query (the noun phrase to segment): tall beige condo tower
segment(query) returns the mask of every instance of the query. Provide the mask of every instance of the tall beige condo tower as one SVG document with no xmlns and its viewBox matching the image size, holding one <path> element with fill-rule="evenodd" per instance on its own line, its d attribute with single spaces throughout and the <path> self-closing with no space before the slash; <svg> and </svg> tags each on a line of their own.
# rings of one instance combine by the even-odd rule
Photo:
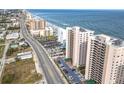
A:
<svg viewBox="0 0 124 93">
<path fill-rule="evenodd" d="M 85 66 L 86 59 L 87 49 L 87 42 L 89 41 L 89 37 L 93 35 L 94 33 L 95 32 L 90 30 L 84 29 L 76 26 L 74 27 L 67 27 L 66 30 L 67 34 L 66 47 L 66 58 L 72 58 L 73 66 L 79 67 L 80 66 Z"/>
<path fill-rule="evenodd" d="M 97 83 L 108 84 L 113 84 L 117 83 L 120 84 L 124 83 L 124 42 L 122 40 L 105 35 L 101 34 L 102 35 L 97 35 L 92 37 L 88 43 L 87 57 L 86 64 L 85 78 L 87 79 L 91 79 L 96 81 Z"/>
<path fill-rule="evenodd" d="M 34 30 L 45 29 L 46 24 L 45 21 L 46 20 L 33 19 L 31 19 L 30 22 L 30 30 Z"/>
<path fill-rule="evenodd" d="M 29 23 L 29 29 L 32 35 L 42 35 L 40 34 L 45 33 L 46 21 L 42 19 L 30 19 L 28 23 Z"/>
</svg>

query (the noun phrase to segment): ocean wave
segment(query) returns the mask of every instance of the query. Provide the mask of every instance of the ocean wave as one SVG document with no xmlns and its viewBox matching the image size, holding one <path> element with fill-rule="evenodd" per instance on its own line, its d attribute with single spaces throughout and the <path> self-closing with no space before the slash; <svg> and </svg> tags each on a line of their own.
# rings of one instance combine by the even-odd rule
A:
<svg viewBox="0 0 124 93">
<path fill-rule="evenodd" d="M 76 25 L 87 28 L 88 29 L 95 30 L 96 33 L 105 33 L 109 35 L 115 36 L 121 38 L 123 38 L 124 32 L 124 11 L 119 11 L 118 13 L 117 9 L 115 12 L 114 10 L 110 11 L 104 11 L 106 10 L 102 11 L 98 10 L 88 11 L 84 10 L 76 11 L 77 10 L 73 11 L 74 10 L 69 11 L 69 10 L 67 11 L 65 10 L 61 12 L 61 11 L 60 9 L 58 14 L 58 10 L 53 12 L 47 11 L 45 13 L 45 9 L 44 11 L 40 11 L 34 12 L 33 13 L 40 16 L 41 17 L 45 18 L 48 21 L 54 24 L 63 28 L 67 26 L 72 26 Z"/>
</svg>

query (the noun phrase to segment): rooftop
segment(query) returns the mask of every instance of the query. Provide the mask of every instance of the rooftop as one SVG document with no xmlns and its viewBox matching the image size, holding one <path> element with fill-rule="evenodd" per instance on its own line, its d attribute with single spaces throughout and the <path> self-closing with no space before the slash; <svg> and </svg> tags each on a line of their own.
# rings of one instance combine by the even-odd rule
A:
<svg viewBox="0 0 124 93">
<path fill-rule="evenodd" d="M 94 31 L 84 28 L 78 26 L 75 26 L 71 27 L 67 27 L 67 29 L 72 30 L 70 29 L 77 31 L 78 30 L 82 32 L 94 32 Z"/>
<path fill-rule="evenodd" d="M 101 35 L 96 35 L 95 38 L 96 39 L 101 41 L 102 42 L 115 46 L 120 47 L 124 46 L 124 41 L 121 39 L 110 36 L 103 34 L 99 34 Z"/>
<path fill-rule="evenodd" d="M 72 29 L 76 31 L 78 30 L 82 32 L 86 32 L 87 31 L 83 28 L 76 26 L 72 27 Z"/>
</svg>

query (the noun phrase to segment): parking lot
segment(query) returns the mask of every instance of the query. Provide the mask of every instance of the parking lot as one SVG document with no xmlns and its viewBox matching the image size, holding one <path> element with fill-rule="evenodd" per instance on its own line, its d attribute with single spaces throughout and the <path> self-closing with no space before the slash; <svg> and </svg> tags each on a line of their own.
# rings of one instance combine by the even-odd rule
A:
<svg viewBox="0 0 124 93">
<path fill-rule="evenodd" d="M 76 69 L 69 67 L 70 66 L 66 64 L 64 60 L 65 56 L 65 51 L 62 44 L 56 41 L 48 41 L 46 42 L 42 42 L 42 44 L 45 48 L 51 57 L 56 60 L 57 59 L 59 59 L 58 63 L 57 63 L 59 67 L 64 74 L 67 79 L 68 80 L 70 84 L 82 84 L 85 79 L 84 80 L 84 76 L 81 76 L 83 75 L 79 73 Z"/>
<path fill-rule="evenodd" d="M 83 77 L 76 69 L 72 68 L 71 68 L 67 65 L 63 59 L 59 59 L 58 63 L 59 65 L 59 66 L 67 78 L 71 84 L 79 84 L 83 83 L 84 79 L 84 75 Z"/>
</svg>

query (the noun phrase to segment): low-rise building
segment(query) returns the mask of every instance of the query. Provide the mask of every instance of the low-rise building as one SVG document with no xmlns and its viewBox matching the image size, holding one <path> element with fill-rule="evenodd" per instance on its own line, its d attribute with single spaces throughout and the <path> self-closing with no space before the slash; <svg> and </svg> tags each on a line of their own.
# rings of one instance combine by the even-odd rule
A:
<svg viewBox="0 0 124 93">
<path fill-rule="evenodd" d="M 3 30 L 1 31 L 5 30 L 5 28 L 0 26 L 0 30 Z"/>
<path fill-rule="evenodd" d="M 40 36 L 40 34 L 41 30 L 30 30 L 31 35 L 36 36 Z"/>
<path fill-rule="evenodd" d="M 33 19 L 32 18 L 32 14 L 28 12 L 26 12 L 26 16 L 27 20 Z"/>
<path fill-rule="evenodd" d="M 29 44 L 24 41 L 20 41 L 19 44 L 19 46 L 29 46 L 27 45 Z"/>
<path fill-rule="evenodd" d="M 0 31 L 0 39 L 4 39 L 5 37 L 6 31 Z"/>
<path fill-rule="evenodd" d="M 65 43 L 66 39 L 67 39 L 66 34 L 67 31 L 65 29 L 58 27 L 57 34 L 58 38 L 58 42 Z"/>
<path fill-rule="evenodd" d="M 53 35 L 58 37 L 57 40 L 58 42 L 63 43 L 65 44 L 66 38 L 67 40 L 66 33 L 66 29 L 64 29 L 51 23 L 47 22 L 47 26 L 52 27 L 53 31 Z"/>
<path fill-rule="evenodd" d="M 43 28 L 40 32 L 40 36 L 53 36 L 54 35 L 54 31 L 52 27 L 48 26 L 47 27 L 46 26 L 44 30 Z"/>
<path fill-rule="evenodd" d="M 17 48 L 18 46 L 18 44 L 13 44 L 9 46 L 11 47 L 9 48 Z"/>
<path fill-rule="evenodd" d="M 22 60 L 32 58 L 33 56 L 31 51 L 27 51 L 29 52 L 25 52 L 19 53 L 17 54 L 17 58 Z"/>
<path fill-rule="evenodd" d="M 12 34 L 8 34 L 6 37 L 7 41 L 8 40 L 18 39 L 19 37 L 19 33 L 10 33 Z"/>
<path fill-rule="evenodd" d="M 52 27 L 46 27 L 45 30 L 45 36 L 52 36 L 53 35 L 53 31 Z"/>
<path fill-rule="evenodd" d="M 19 27 L 19 22 L 16 18 L 12 18 L 10 19 L 11 21 L 12 22 L 10 26 L 12 27 L 16 27 L 14 26 Z"/>
</svg>

